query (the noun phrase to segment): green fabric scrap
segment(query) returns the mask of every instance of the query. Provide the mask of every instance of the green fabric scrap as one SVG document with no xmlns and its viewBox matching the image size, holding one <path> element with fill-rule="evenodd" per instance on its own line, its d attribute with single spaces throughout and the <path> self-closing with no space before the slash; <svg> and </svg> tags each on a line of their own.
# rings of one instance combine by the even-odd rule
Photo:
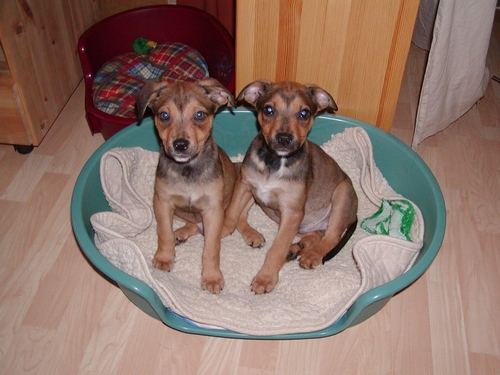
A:
<svg viewBox="0 0 500 375">
<path fill-rule="evenodd" d="M 151 49 L 155 48 L 157 44 L 156 42 L 152 41 L 139 37 L 133 43 L 133 47 L 134 51 L 138 53 L 145 54 L 149 53 Z"/>
<path fill-rule="evenodd" d="M 381 234 L 412 241 L 410 233 L 415 217 L 415 211 L 413 205 L 407 200 L 402 199 L 396 200 L 387 200 L 383 199 L 380 207 L 376 213 L 362 221 L 361 226 L 364 230 L 371 234 Z"/>
</svg>

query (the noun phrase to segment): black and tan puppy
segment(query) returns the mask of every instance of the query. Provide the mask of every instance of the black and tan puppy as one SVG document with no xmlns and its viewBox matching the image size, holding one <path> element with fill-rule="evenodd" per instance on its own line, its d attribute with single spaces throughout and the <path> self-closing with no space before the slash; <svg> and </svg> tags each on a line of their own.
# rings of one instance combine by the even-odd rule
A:
<svg viewBox="0 0 500 375">
<path fill-rule="evenodd" d="M 279 272 L 285 261 L 300 255 L 300 266 L 308 269 L 313 268 L 337 254 L 355 230 L 357 221 L 357 197 L 350 179 L 341 169 L 335 161 L 318 146 L 306 139 L 317 112 L 328 108 L 337 109 L 335 102 L 329 93 L 316 86 L 306 86 L 291 82 L 274 83 L 257 81 L 245 87 L 237 98 L 255 106 L 261 131 L 251 144 L 245 156 L 230 204 L 226 211 L 223 236 L 229 235 L 237 227 L 249 245 L 259 248 L 264 242 L 263 236 L 245 222 L 248 209 L 255 200 L 269 217 L 279 224 L 279 229 L 273 244 L 267 253 L 263 266 L 252 281 L 251 290 L 258 294 L 272 291 L 278 282 Z M 294 238 L 298 233 L 301 238 L 298 243 L 292 244 Z"/>
<path fill-rule="evenodd" d="M 236 170 L 226 153 L 217 146 L 212 136 L 213 119 L 217 109 L 223 105 L 234 106 L 234 97 L 214 78 L 198 82 L 150 83 L 142 89 L 137 98 L 138 118 L 142 118 L 147 107 L 152 109 L 155 123 L 162 145 L 156 175 L 153 206 L 157 222 L 158 247 L 153 260 L 154 267 L 168 272 L 174 267 L 175 245 L 185 241 L 191 236 L 199 232 L 202 227 L 205 238 L 202 260 L 201 288 L 213 293 L 219 293 L 225 285 L 220 266 L 220 241 L 225 209 L 230 201 L 236 177 Z M 174 231 L 172 227 L 174 216 L 186 222 L 185 226 Z"/>
</svg>

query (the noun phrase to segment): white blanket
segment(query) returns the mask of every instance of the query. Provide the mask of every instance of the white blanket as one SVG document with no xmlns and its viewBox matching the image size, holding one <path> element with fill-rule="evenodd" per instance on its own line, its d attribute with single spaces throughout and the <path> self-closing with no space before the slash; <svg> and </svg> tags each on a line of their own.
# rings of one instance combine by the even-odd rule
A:
<svg viewBox="0 0 500 375">
<path fill-rule="evenodd" d="M 315 331 L 326 328 L 339 319 L 358 297 L 365 292 L 396 278 L 410 268 L 423 244 L 424 223 L 419 208 L 415 206 L 416 216 L 411 232 L 413 242 L 382 235 L 369 235 L 358 227 L 353 236 L 341 252 L 330 261 L 313 270 L 300 269 L 297 261 L 287 262 L 280 272 L 280 280 L 274 291 L 264 295 L 256 295 L 250 291 L 250 282 L 263 263 L 265 255 L 277 232 L 277 226 L 255 205 L 249 213 L 249 222 L 266 237 L 267 243 L 262 249 L 253 249 L 247 246 L 238 231 L 222 240 L 221 267 L 225 280 L 225 288 L 219 295 L 213 295 L 200 288 L 201 258 L 203 235 L 197 235 L 177 247 L 174 269 L 169 273 L 152 268 L 152 259 L 157 247 L 156 224 L 152 209 L 153 186 L 158 153 L 136 148 L 114 148 L 103 155 L 101 162 L 101 179 L 104 192 L 112 211 L 94 214 L 90 220 L 96 233 L 95 240 L 96 246 L 113 265 L 152 287 L 167 308 L 197 324 L 227 329 L 251 335 L 274 335 Z M 402 197 L 393 191 L 374 163 L 371 143 L 367 134 L 362 128 L 350 128 L 332 138 L 322 146 L 351 178 L 359 198 L 359 221 L 376 212 L 383 198 L 396 199 Z"/>
</svg>

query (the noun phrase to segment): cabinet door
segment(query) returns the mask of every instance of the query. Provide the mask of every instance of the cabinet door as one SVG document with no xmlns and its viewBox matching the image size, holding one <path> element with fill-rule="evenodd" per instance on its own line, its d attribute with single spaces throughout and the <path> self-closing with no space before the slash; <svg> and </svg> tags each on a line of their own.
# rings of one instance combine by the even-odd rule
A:
<svg viewBox="0 0 500 375">
<path fill-rule="evenodd" d="M 304 83 L 315 83 L 330 92 L 338 104 L 339 114 L 359 119 L 389 131 L 393 120 L 418 7 L 420 0 L 246 0 L 236 2 L 236 85 L 238 91 L 255 79 L 266 79 L 274 81 L 292 80 Z"/>
<path fill-rule="evenodd" d="M 77 53 L 77 42 L 80 35 L 89 27 L 98 20 L 98 2 L 91 0 L 46 0 L 42 1 L 0 1 L 0 38 L 7 62 L 15 84 L 15 88 L 29 141 L 34 145 L 38 145 L 83 77 Z"/>
<path fill-rule="evenodd" d="M 19 101 L 16 92 L 16 85 L 5 58 L 1 44 L 0 45 L 0 143 L 14 144 L 19 145 L 30 145 L 31 141 L 28 137 L 26 128 L 19 107 Z"/>
</svg>

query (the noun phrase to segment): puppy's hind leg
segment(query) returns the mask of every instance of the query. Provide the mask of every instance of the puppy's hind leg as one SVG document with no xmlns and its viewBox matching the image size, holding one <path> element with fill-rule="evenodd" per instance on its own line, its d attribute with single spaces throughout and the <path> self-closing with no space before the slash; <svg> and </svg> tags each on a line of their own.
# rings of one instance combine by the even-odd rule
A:
<svg viewBox="0 0 500 375">
<path fill-rule="evenodd" d="M 299 257 L 317 244 L 323 237 L 323 233 L 319 231 L 316 231 L 308 233 L 302 234 L 297 235 L 302 238 L 290 247 L 290 250 L 287 256 L 288 261 L 294 260 Z"/>
<path fill-rule="evenodd" d="M 308 269 L 315 268 L 322 263 L 335 255 L 340 251 L 343 245 L 336 248 L 338 244 L 346 242 L 355 230 L 357 219 L 357 210 L 358 200 L 350 179 L 347 178 L 338 184 L 332 195 L 332 209 L 329 220 L 327 229 L 323 237 L 315 246 L 304 252 L 299 261 L 300 267 Z"/>
<path fill-rule="evenodd" d="M 254 199 L 252 197 L 249 201 L 239 217 L 238 222 L 236 226 L 237 229 L 243 237 L 248 245 L 254 248 L 260 248 L 266 243 L 264 236 L 259 232 L 249 225 L 248 220 L 247 222 L 248 213 L 250 209 L 254 203 Z"/>
<path fill-rule="evenodd" d="M 182 227 L 174 231 L 175 240 L 176 246 L 185 242 L 191 237 L 199 233 L 200 233 L 200 229 L 197 224 L 189 222 L 185 222 L 187 223 Z"/>
<path fill-rule="evenodd" d="M 236 228 L 242 217 L 242 213 L 246 210 L 247 214 L 250 206 L 247 206 L 251 200 L 253 202 L 252 192 L 249 187 L 241 181 L 240 177 L 235 183 L 232 197 L 229 205 L 225 210 L 223 227 L 221 236 L 225 237 L 233 233 Z M 246 214 L 243 216 L 246 220 Z M 243 227 L 245 223 L 241 223 Z"/>
</svg>

